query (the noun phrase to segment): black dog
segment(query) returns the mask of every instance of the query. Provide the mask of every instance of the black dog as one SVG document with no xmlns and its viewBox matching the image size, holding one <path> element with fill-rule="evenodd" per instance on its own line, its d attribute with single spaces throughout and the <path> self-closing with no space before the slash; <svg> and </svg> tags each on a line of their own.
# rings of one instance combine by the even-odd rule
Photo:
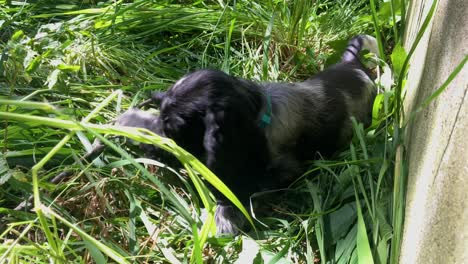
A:
<svg viewBox="0 0 468 264">
<path fill-rule="evenodd" d="M 247 202 L 251 194 L 265 189 L 277 187 L 299 176 L 304 170 L 305 162 L 316 158 L 318 153 L 323 156 L 332 154 L 347 144 L 352 136 L 351 115 L 366 125 L 370 124 L 375 88 L 369 72 L 359 60 L 359 52 L 364 48 L 376 53 L 376 40 L 368 35 L 359 35 L 351 40 L 339 63 L 305 81 L 297 83 L 268 83 L 260 84 L 231 76 L 217 70 L 201 70 L 188 74 L 175 83 L 166 93 L 159 93 L 153 96 L 154 101 L 160 101 L 160 113 L 150 129 L 162 136 L 171 138 L 206 164 L 237 196 L 243 202 Z M 218 233 L 226 233 L 235 234 L 242 225 L 243 218 L 222 195 L 215 193 L 218 203 L 216 218 Z"/>
</svg>

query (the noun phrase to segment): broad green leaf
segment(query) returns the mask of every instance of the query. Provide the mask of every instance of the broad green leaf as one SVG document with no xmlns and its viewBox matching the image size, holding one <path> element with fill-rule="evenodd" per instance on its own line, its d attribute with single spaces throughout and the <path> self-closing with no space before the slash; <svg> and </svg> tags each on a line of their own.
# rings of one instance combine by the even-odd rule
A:
<svg viewBox="0 0 468 264">
<path fill-rule="evenodd" d="M 100 263 L 104 264 L 108 262 L 100 250 L 96 247 L 89 241 L 88 240 L 84 240 L 84 243 L 90 254 L 95 263 Z"/>
<path fill-rule="evenodd" d="M 142 210 L 141 205 L 139 201 L 135 199 L 134 195 L 128 190 L 125 190 L 125 195 L 127 196 L 129 203 L 129 212 L 128 223 L 127 225 L 129 245 L 128 246 L 131 254 L 134 255 L 138 253 L 139 249 L 139 244 L 137 238 L 138 240 L 136 233 L 136 224 L 137 220 L 136 219 L 140 214 L 140 212 L 144 210 Z"/>
<path fill-rule="evenodd" d="M 360 264 L 372 264 L 374 263 L 372 253 L 368 239 L 366 226 L 364 221 L 364 217 L 362 213 L 358 195 L 356 191 L 356 200 L 358 212 L 357 214 L 358 216 L 358 227 L 356 240 L 358 260 Z"/>
<path fill-rule="evenodd" d="M 12 36 L 11 39 L 15 41 L 18 40 L 24 36 L 24 32 L 21 30 L 16 31 Z"/>
<path fill-rule="evenodd" d="M 13 175 L 13 171 L 11 170 L 10 169 L 5 158 L 4 157 L 2 153 L 0 153 L 0 185 L 2 185 L 8 181 Z"/>
<path fill-rule="evenodd" d="M 325 216 L 324 215 L 324 219 L 328 220 L 327 223 L 328 228 L 327 229 L 329 232 L 328 236 L 331 241 L 328 243 L 334 243 L 339 240 L 345 237 L 348 233 L 350 228 L 355 224 L 356 216 L 356 209 L 354 204 L 349 203 L 346 204 L 336 211 L 332 213 Z"/>
<path fill-rule="evenodd" d="M 383 105 L 384 98 L 384 94 L 377 94 L 377 96 L 376 96 L 373 104 L 372 115 L 372 127 L 376 127 L 380 122 L 381 121 L 381 117 L 380 113 L 384 112 L 383 109 L 384 103 Z"/>
<path fill-rule="evenodd" d="M 396 4 L 393 8 L 394 11 L 395 9 L 395 12 L 392 12 L 391 1 L 386 1 L 388 2 L 384 2 L 381 4 L 378 12 L 379 20 L 382 24 L 390 22 L 393 14 L 399 16 L 400 14 L 400 9 L 401 3 L 400 1 L 396 1 L 395 0 Z"/>
<path fill-rule="evenodd" d="M 339 262 L 336 263 L 341 264 L 348 263 L 352 256 L 353 251 L 355 251 L 356 247 L 357 224 L 358 223 L 355 223 L 355 224 L 349 231 L 345 238 L 340 240 L 336 243 L 336 246 L 334 258 Z"/>
<path fill-rule="evenodd" d="M 309 220 L 303 220 L 305 221 L 301 221 L 301 225 L 303 226 L 306 240 L 306 259 L 307 263 L 313 263 L 314 259 L 314 253 L 311 245 L 309 239 L 309 233 L 313 232 L 311 231 L 313 230 L 309 230 Z"/>
<path fill-rule="evenodd" d="M 57 66 L 58 69 L 63 71 L 66 72 L 76 72 L 80 70 L 80 66 L 78 65 L 69 65 L 61 64 Z"/>
<path fill-rule="evenodd" d="M 31 73 L 35 71 L 40 65 L 42 58 L 42 56 L 37 55 L 37 53 L 33 51 L 28 51 L 24 61 L 24 65 L 27 73 Z"/>
<path fill-rule="evenodd" d="M 382 239 L 379 239 L 378 243 L 377 241 L 377 251 L 376 249 L 377 256 L 377 260 L 379 264 L 383 264 L 387 263 L 387 261 L 389 253 L 389 244 L 386 240 Z"/>
<path fill-rule="evenodd" d="M 398 43 L 394 48 L 391 55 L 391 59 L 393 67 L 393 72 L 398 75 L 395 77 L 399 78 L 398 74 L 400 74 L 404 65 L 405 61 L 407 57 L 407 54 L 401 43 Z"/>
<path fill-rule="evenodd" d="M 47 79 L 46 84 L 49 89 L 52 89 L 55 85 L 57 83 L 60 72 L 60 70 L 56 69 L 47 77 Z"/>
</svg>

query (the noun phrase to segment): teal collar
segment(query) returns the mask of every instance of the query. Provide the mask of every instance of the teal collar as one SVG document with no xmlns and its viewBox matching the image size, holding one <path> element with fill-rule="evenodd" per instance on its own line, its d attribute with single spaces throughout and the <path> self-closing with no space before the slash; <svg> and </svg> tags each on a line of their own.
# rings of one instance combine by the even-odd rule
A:
<svg viewBox="0 0 468 264">
<path fill-rule="evenodd" d="M 272 108 L 270 95 L 269 95 L 267 91 L 265 95 L 266 99 L 266 110 L 263 114 L 260 120 L 259 126 L 262 128 L 264 128 L 271 124 Z"/>
</svg>

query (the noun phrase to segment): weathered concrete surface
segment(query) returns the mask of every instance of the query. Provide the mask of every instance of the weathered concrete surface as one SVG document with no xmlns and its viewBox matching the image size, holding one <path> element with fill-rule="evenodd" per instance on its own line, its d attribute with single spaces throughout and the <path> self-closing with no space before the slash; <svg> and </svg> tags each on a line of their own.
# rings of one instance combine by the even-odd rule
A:
<svg viewBox="0 0 468 264">
<path fill-rule="evenodd" d="M 465 67 L 442 95 L 416 116 L 406 133 L 409 158 L 409 173 L 405 224 L 400 263 L 468 263 L 468 94 L 468 66 Z M 444 82 L 456 66 L 468 52 L 468 0 L 440 0 L 432 24 L 413 57 L 407 83 L 407 95 L 405 103 L 406 115 L 416 108 Z M 430 0 L 411 1 L 409 21 L 405 39 L 405 46 L 408 51 L 433 1 Z"/>
</svg>

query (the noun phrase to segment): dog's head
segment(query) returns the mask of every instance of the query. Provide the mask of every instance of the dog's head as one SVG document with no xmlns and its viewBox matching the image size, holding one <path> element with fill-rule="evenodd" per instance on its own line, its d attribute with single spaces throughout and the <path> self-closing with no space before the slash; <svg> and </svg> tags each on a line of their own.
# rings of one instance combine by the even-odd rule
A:
<svg viewBox="0 0 468 264">
<path fill-rule="evenodd" d="M 159 128 L 157 124 L 158 120 L 158 115 L 153 114 L 149 112 L 141 110 L 137 108 L 131 108 L 118 117 L 116 121 L 116 125 L 123 126 L 134 127 L 145 128 L 155 133 L 158 133 L 157 129 Z"/>
<path fill-rule="evenodd" d="M 156 122 L 150 124 L 155 126 L 153 131 L 162 136 L 171 138 L 180 146 L 191 153 L 201 161 L 219 177 L 236 195 L 242 202 L 246 203 L 250 195 L 259 189 L 257 183 L 265 181 L 267 167 L 269 160 L 269 153 L 264 131 L 259 125 L 259 114 L 264 104 L 261 88 L 256 83 L 233 77 L 220 71 L 210 70 L 202 70 L 188 74 L 175 83 L 166 93 L 153 93 L 151 101 L 161 107 Z M 243 225 L 238 220 L 236 209 L 220 194 L 216 190 L 212 189 L 220 205 L 216 218 L 219 233 L 234 233 L 234 227 Z"/>
<path fill-rule="evenodd" d="M 255 97 L 249 91 L 251 83 L 245 81 L 215 70 L 201 70 L 189 74 L 180 79 L 165 93 L 158 93 L 153 96 L 154 100 L 160 102 L 160 114 L 157 124 L 161 135 L 171 138 L 188 151 L 200 159 L 205 160 L 212 146 L 221 143 L 221 138 L 213 138 L 213 133 L 231 139 L 235 130 L 239 139 L 243 136 L 242 127 L 255 122 L 261 104 L 259 96 Z M 252 90 L 258 93 L 258 88 Z"/>
<path fill-rule="evenodd" d="M 157 93 L 152 96 L 154 101 L 159 101 L 160 107 L 160 113 L 157 124 L 160 135 L 171 138 L 179 145 L 191 153 L 200 158 L 204 154 L 203 140 L 205 127 L 204 122 L 204 118 L 209 102 L 209 84 L 195 74 L 191 74 L 182 78 L 177 82 L 165 93 Z"/>
<path fill-rule="evenodd" d="M 115 124 L 120 126 L 124 126 L 141 128 L 145 128 L 152 132 L 156 134 L 161 135 L 160 126 L 158 126 L 158 115 L 145 111 L 141 110 L 137 108 L 131 108 L 117 118 Z M 160 149 L 156 146 L 149 144 L 139 144 L 139 148 L 144 152 L 146 157 L 153 159 L 158 160 L 165 163 L 172 167 L 178 164 L 175 158 L 171 155 Z"/>
<path fill-rule="evenodd" d="M 244 196 L 239 198 L 246 200 L 256 188 L 251 182 L 254 177 L 263 177 L 268 157 L 268 152 L 264 130 L 258 126 L 258 118 L 262 105 L 262 92 L 259 86 L 255 83 L 234 77 L 220 71 L 212 70 L 199 70 L 185 76 L 178 81 L 164 94 L 157 94 L 153 96 L 156 100 L 160 100 L 160 114 L 157 124 L 159 131 L 165 136 L 173 139 L 177 144 L 193 154 L 217 175 L 237 195 Z"/>
</svg>

